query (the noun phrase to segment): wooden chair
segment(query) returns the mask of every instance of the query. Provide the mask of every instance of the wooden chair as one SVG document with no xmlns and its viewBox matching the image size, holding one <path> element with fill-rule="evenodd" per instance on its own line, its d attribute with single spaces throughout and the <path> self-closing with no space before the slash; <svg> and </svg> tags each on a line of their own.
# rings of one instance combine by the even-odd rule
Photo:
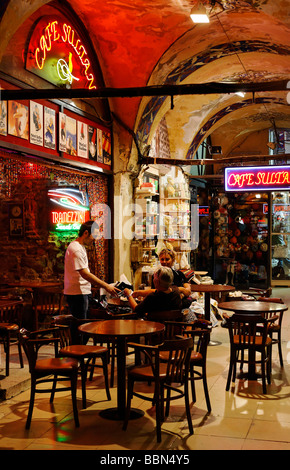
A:
<svg viewBox="0 0 290 470">
<path fill-rule="evenodd" d="M 159 311 L 151 312 L 147 313 L 146 320 L 151 321 L 160 322 L 162 323 L 166 321 L 182 321 L 183 319 L 183 315 L 182 310 L 167 310 L 165 311 Z"/>
<path fill-rule="evenodd" d="M 55 326 L 60 328 L 60 349 L 58 353 L 60 357 L 70 357 L 78 360 L 80 364 L 80 368 L 82 387 L 82 398 L 83 408 L 86 408 L 86 388 L 87 374 L 89 366 L 92 366 L 90 380 L 92 380 L 94 368 L 102 368 L 104 376 L 107 399 L 111 400 L 108 378 L 108 366 L 109 352 L 107 347 L 103 346 L 94 345 L 72 344 L 70 328 L 71 324 L 76 320 L 78 325 L 86 321 L 82 320 L 77 320 L 71 315 L 61 315 L 53 318 L 54 326 Z M 95 361 L 97 358 L 101 359 L 103 365 L 96 364 Z"/>
<path fill-rule="evenodd" d="M 282 324 L 283 316 L 284 312 L 281 312 L 274 314 L 278 317 L 276 322 L 272 323 L 269 327 L 269 336 L 271 337 L 272 341 L 272 345 L 277 343 L 278 347 L 278 351 L 279 355 L 280 366 L 283 367 L 282 342 L 281 338 Z M 261 301 L 263 301 L 279 303 L 283 304 L 284 303 L 282 299 L 277 297 L 260 297 L 256 300 Z M 275 335 L 274 337 L 272 336 Z"/>
<path fill-rule="evenodd" d="M 11 302 L 11 305 L 4 306 L 0 308 L 0 341 L 3 345 L 4 351 L 6 357 L 5 366 L 5 373 L 8 377 L 10 373 L 10 349 L 12 345 L 17 345 L 20 364 L 21 368 L 24 368 L 21 346 L 19 338 L 19 333 L 22 321 L 22 315 L 23 303 L 19 301 L 18 303 L 14 302 Z"/>
<path fill-rule="evenodd" d="M 257 364 L 261 364 L 262 377 L 263 393 L 267 393 L 266 382 L 266 376 L 269 385 L 271 382 L 271 353 L 272 341 L 268 334 L 270 324 L 278 318 L 276 316 L 266 320 L 262 315 L 251 314 L 235 314 L 227 318 L 227 322 L 230 339 L 230 362 L 226 390 L 228 391 L 230 387 L 231 377 L 235 383 L 236 371 L 236 367 L 237 363 L 243 364 L 247 363 L 249 367 L 249 371 L 254 369 Z M 256 353 L 260 353 L 260 359 L 256 358 Z M 245 356 L 246 350 L 248 354 L 246 359 Z"/>
<path fill-rule="evenodd" d="M 62 287 L 55 287 L 41 287 L 37 288 L 33 294 L 33 301 L 32 301 L 34 316 L 34 329 L 38 330 L 42 328 L 49 328 L 51 320 L 53 316 L 62 314 L 63 304 L 63 300 L 64 296 Z"/>
<path fill-rule="evenodd" d="M 190 412 L 188 392 L 188 376 L 190 355 L 193 347 L 193 338 L 184 338 L 174 340 L 166 340 L 163 344 L 154 346 L 150 345 L 144 345 L 133 343 L 128 343 L 129 346 L 146 354 L 148 360 L 148 364 L 139 365 L 128 370 L 128 387 L 126 416 L 123 426 L 123 430 L 127 429 L 131 405 L 131 398 L 135 396 L 154 402 L 156 407 L 156 425 L 157 441 L 161 443 L 161 424 L 164 420 L 164 396 L 165 390 L 167 391 L 166 402 L 165 416 L 169 416 L 169 409 L 170 401 L 182 397 L 185 399 L 185 405 L 190 435 L 193 434 L 193 429 Z M 154 396 L 150 398 L 134 391 L 134 385 L 137 381 L 154 383 Z M 160 354 L 165 351 L 168 352 L 169 360 L 165 363 L 160 360 Z M 183 390 L 172 385 L 179 384 L 183 385 Z M 175 393 L 172 397 L 171 392 Z"/>
<path fill-rule="evenodd" d="M 210 338 L 211 330 L 211 322 L 206 320 L 200 319 L 202 320 L 196 320 L 192 323 L 178 322 L 165 322 L 166 328 L 165 335 L 167 339 L 172 338 L 177 335 L 181 335 L 193 338 L 193 350 L 190 357 L 190 366 L 189 370 L 190 376 L 192 395 L 192 399 L 194 403 L 196 402 L 195 381 L 198 380 L 202 380 L 207 407 L 209 414 L 211 411 L 211 404 L 208 390 L 206 365 L 207 363 L 207 350 Z M 161 357 L 166 360 L 169 358 L 162 354 Z"/>
<path fill-rule="evenodd" d="M 78 370 L 79 365 L 77 360 L 73 358 L 53 357 L 38 359 L 38 352 L 41 347 L 47 345 L 54 344 L 55 353 L 57 353 L 59 338 L 59 328 L 50 328 L 52 329 L 41 330 L 29 333 L 27 330 L 21 329 L 20 334 L 21 342 L 29 363 L 29 369 L 31 376 L 31 388 L 29 408 L 26 424 L 26 429 L 30 429 L 31 420 L 34 406 L 35 394 L 51 391 L 50 402 L 52 403 L 54 398 L 55 392 L 71 390 L 74 418 L 76 427 L 79 427 L 79 422 L 76 397 Z M 70 387 L 63 387 L 57 388 L 57 381 L 66 381 L 70 379 Z M 52 385 L 49 389 L 37 388 L 38 384 L 51 383 Z"/>
</svg>

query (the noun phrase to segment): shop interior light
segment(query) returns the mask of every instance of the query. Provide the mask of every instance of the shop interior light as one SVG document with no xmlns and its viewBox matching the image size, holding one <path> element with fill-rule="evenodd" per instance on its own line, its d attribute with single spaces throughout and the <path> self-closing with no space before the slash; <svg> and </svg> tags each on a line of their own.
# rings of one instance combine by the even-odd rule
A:
<svg viewBox="0 0 290 470">
<path fill-rule="evenodd" d="M 197 6 L 192 9 L 190 16 L 193 22 L 196 23 L 209 23 L 209 19 L 205 6 L 201 3 L 200 2 Z"/>
</svg>

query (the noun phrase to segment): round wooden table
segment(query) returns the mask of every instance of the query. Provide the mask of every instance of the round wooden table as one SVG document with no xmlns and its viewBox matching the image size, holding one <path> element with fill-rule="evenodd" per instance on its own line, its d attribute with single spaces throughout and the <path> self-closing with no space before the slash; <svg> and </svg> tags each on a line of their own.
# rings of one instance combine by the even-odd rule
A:
<svg viewBox="0 0 290 470">
<path fill-rule="evenodd" d="M 235 301 L 223 302 L 219 304 L 219 308 L 223 310 L 231 311 L 237 314 L 272 314 L 274 317 L 276 313 L 284 312 L 288 309 L 287 305 L 279 303 L 264 301 L 255 301 Z M 256 380 L 260 375 L 256 373 L 254 362 L 254 357 L 250 362 L 249 369 L 247 374 L 242 373 L 242 377 L 246 377 L 250 380 Z"/>
<path fill-rule="evenodd" d="M 104 338 L 116 338 L 117 354 L 117 408 L 111 408 L 100 413 L 102 417 L 117 420 L 123 420 L 125 416 L 126 404 L 126 343 L 129 338 L 136 337 L 148 337 L 154 334 L 163 332 L 165 328 L 164 324 L 154 322 L 139 320 L 104 320 L 106 321 L 93 322 L 80 325 L 79 329 L 81 333 L 89 336 L 96 337 L 104 342 Z M 130 419 L 135 419 L 141 416 L 140 410 L 132 410 L 130 417 Z"/>
<path fill-rule="evenodd" d="M 247 313 L 245 314 L 256 313 L 254 314 L 262 313 L 260 314 L 267 313 L 273 313 L 273 314 L 285 311 L 288 309 L 287 305 L 273 302 L 263 301 L 229 301 L 225 302 L 219 303 L 218 307 L 223 310 L 232 311 L 236 313 L 240 314 Z"/>
<path fill-rule="evenodd" d="M 191 284 L 191 291 L 196 292 L 200 292 L 204 293 L 204 301 L 205 319 L 209 321 L 210 321 L 210 303 L 211 293 L 222 292 L 227 292 L 234 291 L 235 287 L 233 286 L 217 284 L 208 285 L 206 284 Z"/>
</svg>

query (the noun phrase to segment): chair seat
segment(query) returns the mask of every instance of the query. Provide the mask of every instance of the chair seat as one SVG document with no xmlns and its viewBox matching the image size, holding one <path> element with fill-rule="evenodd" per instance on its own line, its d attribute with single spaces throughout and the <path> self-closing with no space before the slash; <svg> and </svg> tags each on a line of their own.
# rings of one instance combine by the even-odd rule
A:
<svg viewBox="0 0 290 470">
<path fill-rule="evenodd" d="M 78 369 L 78 361 L 74 359 L 70 358 L 49 358 L 45 359 L 41 359 L 37 361 L 35 367 L 35 371 L 39 372 L 43 371 L 48 372 L 46 371 L 51 370 L 53 374 L 54 373 L 68 371 L 72 369 Z"/>
<path fill-rule="evenodd" d="M 65 354 L 66 356 L 75 357 L 80 357 L 97 356 L 105 353 L 108 351 L 107 347 L 103 346 L 83 345 L 70 345 L 60 349 L 59 354 L 61 355 Z"/>
<path fill-rule="evenodd" d="M 150 365 L 142 365 L 140 366 L 134 367 L 128 371 L 128 375 L 132 376 L 136 379 L 140 379 L 140 380 L 144 379 L 144 381 L 151 379 L 154 380 L 154 375 L 152 369 Z M 160 364 L 160 370 L 159 377 L 165 379 L 166 377 L 167 369 L 167 365 L 165 364 Z"/>
<path fill-rule="evenodd" d="M 263 336 L 256 336 L 255 338 L 255 342 L 253 342 L 253 337 L 251 336 L 247 336 L 245 337 L 246 341 L 245 344 L 246 347 L 249 343 L 249 339 L 250 340 L 250 344 L 254 344 L 257 346 L 262 345 L 263 338 L 261 337 Z M 242 345 L 240 344 L 244 342 L 242 341 L 239 335 L 234 335 L 233 340 L 234 340 L 234 344 L 238 345 Z M 270 345 L 272 341 L 271 338 L 267 337 L 266 342 L 266 346 L 268 346 Z"/>
<path fill-rule="evenodd" d="M 0 323 L 0 330 L 19 331 L 17 330 L 19 330 L 19 326 L 17 324 L 7 323 L 2 322 L 4 323 Z"/>
</svg>

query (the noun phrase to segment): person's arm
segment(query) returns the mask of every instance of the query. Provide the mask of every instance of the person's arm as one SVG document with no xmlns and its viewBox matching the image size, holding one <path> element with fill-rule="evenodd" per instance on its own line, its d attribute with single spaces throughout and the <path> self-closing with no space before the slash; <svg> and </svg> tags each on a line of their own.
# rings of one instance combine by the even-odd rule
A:
<svg viewBox="0 0 290 470">
<path fill-rule="evenodd" d="M 98 287 L 102 287 L 110 294 L 116 296 L 118 296 L 118 292 L 120 292 L 120 290 L 115 287 L 110 285 L 104 281 L 103 281 L 93 274 L 86 268 L 85 268 L 78 270 L 79 273 L 82 277 L 93 285 L 97 285 Z"/>
<path fill-rule="evenodd" d="M 145 289 L 143 290 L 137 290 L 132 293 L 132 294 L 134 298 L 139 297 L 147 297 L 148 294 L 153 293 L 157 290 L 155 289 Z"/>
<path fill-rule="evenodd" d="M 137 303 L 133 297 L 134 292 L 131 292 L 131 290 L 127 288 L 125 288 L 124 291 L 124 295 L 127 297 L 128 301 L 129 304 L 132 310 L 133 311 L 134 311 L 137 305 Z"/>
<path fill-rule="evenodd" d="M 184 283 L 182 287 L 179 287 L 179 289 L 180 293 L 184 295 L 185 297 L 189 297 L 191 294 L 191 289 L 190 284 L 186 283 Z"/>
</svg>

